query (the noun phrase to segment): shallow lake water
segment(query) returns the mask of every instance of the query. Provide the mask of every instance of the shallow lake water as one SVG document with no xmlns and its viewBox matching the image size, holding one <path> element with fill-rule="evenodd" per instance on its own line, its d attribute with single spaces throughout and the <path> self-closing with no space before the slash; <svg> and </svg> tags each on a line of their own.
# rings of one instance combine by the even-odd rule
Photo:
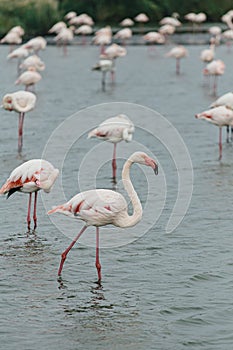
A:
<svg viewBox="0 0 233 350">
<path fill-rule="evenodd" d="M 232 290 L 233 286 L 233 247 L 232 220 L 233 177 L 233 146 L 224 142 L 222 162 L 218 162 L 218 128 L 195 119 L 195 113 L 205 110 L 214 99 L 202 75 L 203 66 L 199 58 L 203 46 L 188 46 L 189 56 L 181 62 L 181 74 L 176 76 L 174 59 L 163 58 L 169 47 L 163 46 L 150 50 L 145 46 L 129 46 L 127 57 L 117 60 L 116 82 L 114 87 L 108 80 L 105 93 L 101 89 L 101 74 L 90 70 L 98 59 L 98 47 L 69 46 L 66 58 L 58 48 L 50 46 L 40 54 L 46 65 L 43 78 L 36 87 L 37 102 L 35 110 L 28 113 L 25 118 L 23 155 L 21 160 L 17 155 L 17 113 L 1 110 L 1 135 L 0 139 L 1 159 L 0 179 L 2 184 L 13 169 L 25 160 L 41 157 L 46 144 L 54 130 L 71 115 L 90 106 L 108 103 L 102 110 L 97 108 L 97 121 L 112 117 L 110 102 L 125 102 L 141 105 L 161 113 L 177 130 L 183 139 L 191 156 L 194 174 L 193 194 L 188 211 L 181 223 L 173 232 L 167 234 L 165 229 L 177 196 L 177 171 L 169 153 L 156 137 L 150 136 L 145 130 L 154 130 L 154 126 L 146 124 L 147 118 L 141 113 L 141 119 L 145 118 L 145 129 L 136 127 L 134 138 L 138 145 L 144 145 L 156 156 L 161 170 L 156 178 L 148 169 L 136 167 L 132 171 L 133 182 L 145 209 L 146 222 L 151 228 L 141 235 L 139 228 L 135 227 L 135 237 L 121 244 L 116 243 L 100 252 L 103 279 L 101 288 L 96 283 L 94 228 L 90 228 L 87 237 L 93 237 L 93 244 L 80 243 L 73 248 L 64 266 L 63 275 L 63 285 L 59 284 L 56 277 L 61 253 L 71 241 L 64 232 L 66 226 L 75 230 L 73 238 L 83 225 L 79 222 L 74 222 L 67 217 L 58 217 L 64 230 L 59 230 L 46 214 L 47 207 L 39 194 L 38 213 L 38 227 L 35 234 L 26 235 L 27 195 L 17 193 L 7 199 L 0 197 L 1 217 L 0 253 L 1 263 L 1 345 L 4 350 L 17 349 L 86 349 L 162 349 L 166 350 L 197 349 L 230 349 L 233 342 Z M 61 174 L 64 195 L 68 199 L 81 189 L 93 186 L 92 176 L 95 160 L 92 153 L 88 162 L 81 168 L 81 163 L 90 150 L 96 152 L 96 161 L 102 157 L 109 160 L 97 171 L 96 182 L 97 187 L 111 188 L 111 163 L 112 145 L 107 143 L 101 146 L 99 140 L 86 140 L 87 133 L 80 131 L 77 126 L 77 139 L 67 150 Z M 13 85 L 16 78 L 16 62 L 6 61 L 8 48 L 4 45 L 0 48 L 1 72 L 0 96 L 19 89 Z M 226 65 L 225 75 L 219 78 L 218 96 L 232 90 L 232 53 L 228 53 L 224 45 L 217 48 L 217 57 L 223 59 Z M 64 139 L 56 140 L 56 147 L 52 162 L 56 167 L 65 143 L 70 135 L 64 132 Z M 57 183 L 51 193 L 42 197 L 49 198 L 49 203 L 58 204 L 56 196 Z M 164 176 L 167 185 L 165 205 L 159 218 L 158 208 L 163 207 Z M 129 155 L 128 144 L 120 143 L 119 154 Z M 148 186 L 154 195 L 146 208 Z M 135 116 L 131 113 L 130 118 L 137 125 L 140 115 L 135 112 Z M 82 171 L 82 186 L 77 186 L 77 174 Z M 117 175 L 119 180 L 123 161 L 119 158 Z M 80 129 L 85 121 L 80 116 Z M 121 231 L 119 237 L 127 234 Z"/>
</svg>

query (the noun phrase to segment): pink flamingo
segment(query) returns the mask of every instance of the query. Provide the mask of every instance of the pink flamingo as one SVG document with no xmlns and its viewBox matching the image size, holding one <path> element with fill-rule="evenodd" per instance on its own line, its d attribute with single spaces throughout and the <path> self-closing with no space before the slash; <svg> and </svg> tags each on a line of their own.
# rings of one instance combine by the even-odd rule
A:
<svg viewBox="0 0 233 350">
<path fill-rule="evenodd" d="M 20 72 L 20 66 L 21 60 L 26 58 L 29 54 L 29 52 L 26 48 L 20 47 L 14 50 L 9 54 L 8 53 L 7 59 L 12 59 L 17 58 L 18 60 L 17 69 L 18 75 Z"/>
<path fill-rule="evenodd" d="M 181 45 L 180 45 L 171 49 L 166 55 L 166 57 L 172 57 L 176 59 L 176 74 L 179 75 L 180 73 L 180 60 L 188 55 L 188 51 Z"/>
<path fill-rule="evenodd" d="M 36 101 L 36 97 L 33 93 L 26 91 L 18 91 L 14 93 L 7 94 L 3 97 L 2 106 L 5 110 L 13 111 L 13 110 L 19 113 L 19 117 L 18 136 L 18 153 L 20 154 L 22 150 L 23 140 L 23 127 L 24 117 L 25 113 L 34 109 Z"/>
<path fill-rule="evenodd" d="M 22 73 L 15 82 L 15 85 L 25 85 L 25 90 L 26 90 L 30 87 L 28 86 L 33 86 L 38 82 L 40 81 L 42 77 L 41 76 L 36 70 L 35 67 L 29 67 L 28 70 Z"/>
<path fill-rule="evenodd" d="M 69 252 L 88 226 L 96 226 L 96 265 L 98 276 L 98 283 L 101 284 L 101 266 L 99 258 L 99 227 L 111 224 L 115 226 L 125 228 L 134 226 L 142 219 L 142 208 L 141 203 L 133 186 L 130 177 L 130 169 L 133 163 L 137 163 L 152 167 L 156 175 L 158 174 L 158 167 L 155 161 L 146 154 L 142 152 L 134 152 L 124 164 L 122 175 L 122 180 L 125 188 L 132 203 L 133 209 L 133 214 L 129 216 L 127 203 L 124 197 L 119 193 L 115 191 L 104 189 L 96 189 L 83 192 L 78 194 L 72 198 L 67 203 L 58 206 L 49 211 L 48 214 L 56 213 L 61 213 L 71 217 L 81 219 L 86 223 L 77 236 L 68 247 L 61 255 L 61 260 L 58 272 L 59 278 L 61 275 L 64 263 Z"/>
<path fill-rule="evenodd" d="M 45 68 L 45 63 L 41 60 L 39 56 L 36 55 L 32 55 L 28 57 L 20 64 L 19 68 L 24 70 L 29 68 L 30 67 L 36 67 L 34 68 L 38 71 L 43 71 Z"/>
<path fill-rule="evenodd" d="M 79 28 L 75 30 L 75 34 L 81 34 L 82 36 L 82 44 L 85 45 L 86 45 L 86 36 L 92 34 L 93 30 L 91 26 L 84 24 L 79 27 Z"/>
<path fill-rule="evenodd" d="M 201 51 L 200 59 L 205 63 L 209 63 L 210 62 L 214 59 L 215 53 L 215 40 L 216 39 L 212 38 L 210 40 L 210 45 L 208 49 L 205 49 Z"/>
<path fill-rule="evenodd" d="M 225 69 L 225 65 L 223 61 L 221 60 L 214 60 L 208 64 L 207 65 L 204 69 L 203 72 L 204 75 L 209 75 L 214 77 L 213 90 L 213 95 L 216 95 L 217 89 L 217 77 L 224 74 Z"/>
<path fill-rule="evenodd" d="M 107 26 L 100 29 L 96 32 L 94 37 L 93 39 L 93 43 L 96 45 L 100 45 L 100 54 L 104 54 L 105 52 L 105 46 L 110 44 L 112 40 L 112 30 L 110 26 Z"/>
<path fill-rule="evenodd" d="M 200 113 L 195 116 L 198 119 L 202 119 L 207 121 L 219 127 L 219 160 L 221 160 L 222 156 L 222 127 L 225 126 L 233 126 L 233 110 L 225 106 L 220 106 L 205 111 Z"/>
<path fill-rule="evenodd" d="M 225 31 L 222 34 L 222 38 L 226 41 L 226 45 L 228 49 L 228 52 L 230 52 L 231 44 L 232 46 L 233 36 L 233 29 L 229 29 Z"/>
<path fill-rule="evenodd" d="M 61 43 L 63 46 L 63 51 L 65 57 L 67 54 L 67 44 L 74 40 L 74 35 L 73 33 L 74 27 L 70 27 L 68 28 L 64 28 L 58 33 L 54 39 L 57 43 Z"/>
<path fill-rule="evenodd" d="M 217 100 L 212 103 L 210 107 L 226 106 L 227 107 L 231 108 L 233 111 L 233 93 L 231 92 L 229 92 L 219 97 Z M 229 143 L 229 136 L 230 128 L 228 124 L 226 128 L 227 130 L 227 135 L 226 142 Z M 233 137 L 233 127 L 231 127 L 231 141 Z"/>
<path fill-rule="evenodd" d="M 20 35 L 16 32 L 12 31 L 14 32 L 9 31 L 0 41 L 0 43 L 5 43 L 10 45 L 10 49 L 9 50 L 10 54 L 13 51 L 14 45 L 17 45 L 22 43 L 22 39 Z"/>
<path fill-rule="evenodd" d="M 150 31 L 152 32 L 149 32 L 143 36 L 144 41 L 148 43 L 149 44 L 148 49 L 148 51 L 155 48 L 154 45 L 157 44 L 164 44 L 166 39 L 164 35 L 159 33 L 155 31 Z"/>
<path fill-rule="evenodd" d="M 112 170 L 113 178 L 112 176 L 113 183 L 116 183 L 116 171 L 117 167 L 116 162 L 116 143 L 123 141 L 130 142 L 132 139 L 134 131 L 134 125 L 126 115 L 122 114 L 117 116 L 107 119 L 103 122 L 95 129 L 88 133 L 88 138 L 95 137 L 112 143 L 114 144 L 114 148 L 112 162 Z"/>
<path fill-rule="evenodd" d="M 46 160 L 40 159 L 32 159 L 22 164 L 13 170 L 6 182 L 0 190 L 0 194 L 7 194 L 7 198 L 17 191 L 25 193 L 29 193 L 28 212 L 27 217 L 27 221 L 28 231 L 30 231 L 30 225 L 31 221 L 30 216 L 31 209 L 32 193 L 35 192 L 34 205 L 33 215 L 34 225 L 34 230 L 36 229 L 37 225 L 36 207 L 37 201 L 37 192 L 42 189 L 47 193 L 50 191 L 59 173 L 59 170 L 54 168 L 52 164 Z"/>
<path fill-rule="evenodd" d="M 149 21 L 149 17 L 144 13 L 140 13 L 133 19 L 140 24 L 141 28 L 141 34 L 143 34 L 144 30 L 144 24 L 148 22 Z"/>
<path fill-rule="evenodd" d="M 70 20 L 74 17 L 78 16 L 76 15 L 78 14 L 74 11 L 71 11 L 67 13 L 64 17 L 65 19 L 69 21 Z"/>
<path fill-rule="evenodd" d="M 47 44 L 46 40 L 42 37 L 40 36 L 38 36 L 31 39 L 23 45 L 24 47 L 30 51 L 31 50 L 36 54 L 41 50 L 45 50 Z"/>
<path fill-rule="evenodd" d="M 122 57 L 126 56 L 127 52 L 127 50 L 123 47 L 117 44 L 114 43 L 112 44 L 106 48 L 104 54 L 100 55 L 100 58 L 103 59 L 112 60 L 112 66 L 111 71 L 110 69 L 112 83 L 115 83 L 116 62 L 116 60 L 118 57 Z"/>
<path fill-rule="evenodd" d="M 124 28 L 120 30 L 114 35 L 114 38 L 122 40 L 122 43 L 120 43 L 124 46 L 126 46 L 126 44 L 127 40 L 131 38 L 132 36 L 132 30 L 129 28 Z"/>
<path fill-rule="evenodd" d="M 113 64 L 113 60 L 109 59 L 100 59 L 99 62 L 92 67 L 92 70 L 94 70 L 102 72 L 102 91 L 105 91 L 106 81 L 106 76 L 107 72 L 112 72 L 113 68 L 114 70 Z"/>
<path fill-rule="evenodd" d="M 134 25 L 134 21 L 133 20 L 129 18 L 124 18 L 126 19 L 123 19 L 120 23 L 121 26 L 125 27 L 129 27 Z"/>
<path fill-rule="evenodd" d="M 61 21 L 60 21 L 56 23 L 49 29 L 48 33 L 53 33 L 58 34 L 62 29 L 67 28 L 67 26 L 65 22 Z"/>
<path fill-rule="evenodd" d="M 162 25 L 170 25 L 176 27 L 177 27 L 181 26 L 181 22 L 176 18 L 172 17 L 165 17 L 161 20 L 160 20 L 159 24 Z"/>
</svg>

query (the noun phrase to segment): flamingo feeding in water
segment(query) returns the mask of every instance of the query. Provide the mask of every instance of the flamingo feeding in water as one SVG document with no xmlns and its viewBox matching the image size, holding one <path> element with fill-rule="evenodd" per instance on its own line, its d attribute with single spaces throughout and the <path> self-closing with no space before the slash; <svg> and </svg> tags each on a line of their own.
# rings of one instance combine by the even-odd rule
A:
<svg viewBox="0 0 233 350">
<path fill-rule="evenodd" d="M 222 156 L 222 127 L 225 126 L 233 126 L 233 110 L 228 107 L 224 106 L 220 106 L 205 111 L 200 113 L 195 116 L 198 119 L 203 119 L 219 127 L 219 160 L 221 160 Z"/>
<path fill-rule="evenodd" d="M 99 258 L 99 227 L 111 224 L 117 227 L 127 228 L 135 225 L 142 219 L 142 206 L 130 178 L 130 168 L 135 163 L 151 166 L 157 176 L 158 172 L 158 167 L 155 161 L 146 154 L 142 152 L 135 152 L 127 160 L 124 165 L 122 173 L 122 179 L 124 187 L 132 203 L 133 209 L 133 214 L 129 216 L 127 203 L 124 197 L 119 193 L 115 191 L 104 189 L 95 189 L 79 193 L 72 198 L 66 203 L 58 206 L 49 211 L 48 214 L 56 213 L 61 213 L 71 217 L 83 220 L 86 224 L 68 247 L 61 255 L 61 260 L 58 272 L 59 278 L 61 275 L 64 263 L 69 252 L 88 226 L 96 226 L 96 265 L 98 276 L 98 283 L 101 284 L 101 266 Z"/>
<path fill-rule="evenodd" d="M 23 140 L 23 125 L 24 117 L 25 113 L 34 109 L 36 101 L 36 97 L 33 93 L 26 91 L 21 91 L 21 90 L 14 93 L 11 93 L 7 94 L 3 97 L 2 106 L 5 110 L 13 111 L 13 110 L 19 113 L 18 137 L 18 153 L 20 154 L 22 150 Z"/>
<path fill-rule="evenodd" d="M 46 160 L 40 159 L 32 159 L 22 164 L 13 170 L 6 182 L 0 190 L 0 194 L 7 194 L 7 198 L 17 191 L 25 193 L 29 193 L 28 212 L 27 217 L 27 221 L 28 231 L 30 231 L 30 225 L 31 221 L 30 217 L 31 207 L 32 193 L 35 192 L 34 205 L 33 215 L 34 225 L 34 230 L 36 229 L 37 225 L 36 207 L 37 201 L 37 192 L 42 189 L 47 193 L 50 191 L 59 173 L 59 170 L 54 168 L 52 164 Z"/>
<path fill-rule="evenodd" d="M 134 131 L 134 126 L 130 119 L 124 114 L 120 114 L 120 115 L 113 117 L 107 119 L 103 122 L 95 129 L 88 133 L 88 138 L 96 137 L 103 140 L 108 141 L 114 144 L 114 148 L 112 162 L 112 170 L 113 176 L 112 178 L 114 183 L 116 183 L 116 168 L 117 170 L 116 161 L 116 144 L 121 141 L 131 142 Z"/>
</svg>

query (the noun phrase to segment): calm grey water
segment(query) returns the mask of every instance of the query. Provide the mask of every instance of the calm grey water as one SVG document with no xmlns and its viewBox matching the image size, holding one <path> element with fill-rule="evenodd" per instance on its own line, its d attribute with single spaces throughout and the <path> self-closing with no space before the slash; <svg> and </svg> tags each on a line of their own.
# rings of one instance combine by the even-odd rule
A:
<svg viewBox="0 0 233 350">
<path fill-rule="evenodd" d="M 130 244 L 101 251 L 103 282 L 102 289 L 96 285 L 95 252 L 93 247 L 78 244 L 72 250 L 64 267 L 64 287 L 60 289 L 56 277 L 61 253 L 71 241 L 54 226 L 46 215 L 44 207 L 39 195 L 38 216 L 39 225 L 36 235 L 26 236 L 26 217 L 27 195 L 16 194 L 6 201 L 4 197 L 0 198 L 1 214 L 1 277 L 0 281 L 1 297 L 1 345 L 4 350 L 59 349 L 162 349 L 166 350 L 197 349 L 231 349 L 233 341 L 233 256 L 232 212 L 233 184 L 233 153 L 232 144 L 224 144 L 222 161 L 218 162 L 218 129 L 195 119 L 194 114 L 207 108 L 213 99 L 203 80 L 199 56 L 202 46 L 188 46 L 189 57 L 181 63 L 182 75 L 175 76 L 175 64 L 172 59 L 165 59 L 164 55 L 168 48 L 158 47 L 149 53 L 146 47 L 132 47 L 128 47 L 128 56 L 117 62 L 117 82 L 113 88 L 109 83 L 105 93 L 100 90 L 100 74 L 89 69 L 98 59 L 98 47 L 69 47 L 67 58 L 55 47 L 49 47 L 41 55 L 46 64 L 42 80 L 35 89 L 38 99 L 36 109 L 26 115 L 23 159 L 40 158 L 48 138 L 57 126 L 70 115 L 83 108 L 99 103 L 120 101 L 140 104 L 159 111 L 175 126 L 184 139 L 192 158 L 194 173 L 194 189 L 189 211 L 178 228 L 171 234 L 165 234 L 165 228 L 177 195 L 177 175 L 168 153 L 158 144 L 153 143 L 141 132 L 135 134 L 135 139 L 151 148 L 161 163 L 166 174 L 168 190 L 165 208 L 159 220 L 147 234 Z M 1 159 L 0 179 L 2 184 L 12 170 L 23 161 L 17 158 L 17 114 L 1 110 L 1 135 L 0 139 Z M 68 198 L 78 192 L 74 177 L 82 159 L 92 146 L 97 143 L 83 137 L 69 152 L 64 164 L 63 175 L 64 190 Z M 15 89 L 16 63 L 6 61 L 8 47 L 0 47 L 1 71 L 0 96 Z M 225 46 L 217 47 L 217 56 L 226 62 L 226 74 L 219 79 L 218 96 L 232 89 L 232 54 L 227 53 Z M 143 202 L 146 197 L 145 179 L 140 172 L 134 171 L 134 184 Z M 110 162 L 101 170 L 96 184 L 100 187 L 110 187 Z M 160 188 L 155 177 L 153 190 L 159 194 Z M 68 225 L 69 219 L 63 216 L 62 221 Z M 90 177 L 91 166 L 85 177 Z M 106 147 L 106 152 L 111 152 L 110 147 Z M 82 226 L 77 222 L 77 231 Z"/>
</svg>

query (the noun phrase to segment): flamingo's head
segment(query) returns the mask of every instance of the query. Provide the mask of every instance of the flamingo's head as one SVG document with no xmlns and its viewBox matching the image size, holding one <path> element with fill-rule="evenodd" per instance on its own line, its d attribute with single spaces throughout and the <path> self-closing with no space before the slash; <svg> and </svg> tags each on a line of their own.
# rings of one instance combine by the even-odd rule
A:
<svg viewBox="0 0 233 350">
<path fill-rule="evenodd" d="M 1 107 L 5 109 L 6 110 L 12 111 L 13 109 L 13 103 L 12 96 L 10 94 L 6 94 L 3 98 Z"/>
<path fill-rule="evenodd" d="M 147 153 L 141 152 L 135 152 L 130 156 L 129 161 L 131 161 L 133 163 L 137 163 L 142 164 L 148 166 L 149 166 L 153 169 L 155 174 L 157 175 L 158 173 L 158 166 L 154 159 L 153 159 L 146 154 Z"/>
</svg>

